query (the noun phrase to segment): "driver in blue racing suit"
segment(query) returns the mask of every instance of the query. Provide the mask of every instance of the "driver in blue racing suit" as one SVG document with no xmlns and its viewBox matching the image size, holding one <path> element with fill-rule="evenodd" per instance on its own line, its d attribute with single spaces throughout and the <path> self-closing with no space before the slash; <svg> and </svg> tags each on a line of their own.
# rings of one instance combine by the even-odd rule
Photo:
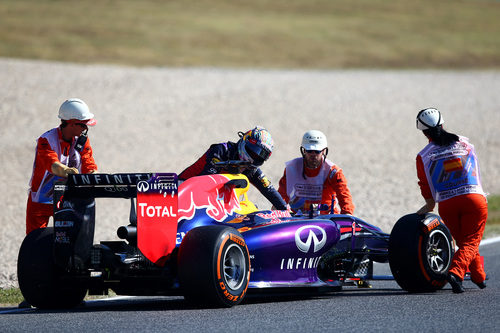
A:
<svg viewBox="0 0 500 333">
<path fill-rule="evenodd" d="M 249 180 L 272 204 L 277 210 L 287 210 L 287 205 L 282 197 L 259 168 L 270 156 L 272 153 L 274 143 L 270 133 L 262 127 L 258 126 L 244 133 L 239 131 L 240 138 L 238 142 L 229 142 L 214 144 L 193 164 L 180 173 L 178 177 L 181 181 L 196 176 L 223 173 L 231 173 L 229 174 L 241 173 L 245 175 Z M 237 164 L 230 166 L 218 167 L 217 162 L 234 161 L 243 162 L 243 164 Z"/>
</svg>

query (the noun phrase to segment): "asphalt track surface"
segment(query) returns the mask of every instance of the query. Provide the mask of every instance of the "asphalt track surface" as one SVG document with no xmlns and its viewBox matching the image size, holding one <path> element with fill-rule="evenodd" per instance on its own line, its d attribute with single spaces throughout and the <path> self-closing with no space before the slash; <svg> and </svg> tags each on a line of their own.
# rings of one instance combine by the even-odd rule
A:
<svg viewBox="0 0 500 333">
<path fill-rule="evenodd" d="M 69 311 L 43 311 L 31 309 L 0 308 L 0 332 L 160 332 L 216 332 L 220 331 L 247 332 L 330 332 L 334 331 L 403 332 L 424 332 L 465 331 L 498 332 L 500 324 L 500 244 L 499 239 L 480 246 L 488 275 L 487 288 L 481 291 L 470 281 L 463 282 L 467 292 L 453 295 L 449 286 L 435 293 L 409 294 L 401 290 L 395 281 L 373 281 L 371 289 L 363 289 L 348 285 L 340 292 L 314 296 L 295 295 L 269 296 L 250 295 L 241 305 L 228 309 L 206 309 L 194 308 L 185 303 L 182 297 L 119 297 L 109 300 L 88 301 L 84 305 Z M 375 266 L 375 274 L 391 274 L 387 265 Z"/>
</svg>

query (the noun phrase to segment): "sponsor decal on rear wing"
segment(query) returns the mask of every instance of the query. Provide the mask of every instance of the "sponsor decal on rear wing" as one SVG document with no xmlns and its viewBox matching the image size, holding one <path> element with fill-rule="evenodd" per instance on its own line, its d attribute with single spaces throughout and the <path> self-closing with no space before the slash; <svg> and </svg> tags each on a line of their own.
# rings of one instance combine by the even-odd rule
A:
<svg viewBox="0 0 500 333">
<path fill-rule="evenodd" d="M 170 253 L 172 252 L 176 245 L 177 222 L 178 216 L 178 183 L 176 174 L 154 174 L 147 180 L 140 180 L 137 184 L 137 244 L 142 253 L 151 261 L 159 266 L 163 266 Z"/>
<path fill-rule="evenodd" d="M 63 182 L 55 185 L 57 190 L 64 191 L 66 197 L 80 197 L 84 198 L 99 197 L 133 198 L 137 196 L 137 184 L 143 181 L 147 181 L 155 174 L 149 173 L 121 173 L 119 174 L 74 174 L 70 175 L 65 183 Z"/>
</svg>

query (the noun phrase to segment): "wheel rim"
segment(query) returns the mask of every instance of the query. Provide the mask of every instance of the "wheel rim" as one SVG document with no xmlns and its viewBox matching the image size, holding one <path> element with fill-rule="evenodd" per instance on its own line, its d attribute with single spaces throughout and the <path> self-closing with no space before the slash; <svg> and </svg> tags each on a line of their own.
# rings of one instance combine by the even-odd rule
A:
<svg viewBox="0 0 500 333">
<path fill-rule="evenodd" d="M 239 289 L 243 283 L 245 278 L 246 266 L 245 258 L 244 254 L 242 250 L 239 246 L 235 244 L 231 244 L 225 251 L 223 264 L 224 280 L 227 287 L 233 290 Z"/>
<path fill-rule="evenodd" d="M 429 238 L 426 251 L 428 264 L 432 271 L 436 273 L 444 273 L 448 269 L 451 259 L 451 252 L 450 243 L 448 238 L 446 234 L 440 230 L 433 230 L 429 236 Z"/>
</svg>

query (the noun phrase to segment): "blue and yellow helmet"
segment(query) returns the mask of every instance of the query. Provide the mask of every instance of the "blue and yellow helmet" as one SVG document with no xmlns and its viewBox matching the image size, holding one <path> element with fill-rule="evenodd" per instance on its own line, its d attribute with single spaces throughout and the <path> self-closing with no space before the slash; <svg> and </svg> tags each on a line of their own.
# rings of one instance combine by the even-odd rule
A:
<svg viewBox="0 0 500 333">
<path fill-rule="evenodd" d="M 238 142 L 238 152 L 241 160 L 248 162 L 254 166 L 260 166 L 271 156 L 274 146 L 274 142 L 269 132 L 264 128 L 260 126 L 256 126 L 256 127 L 244 133 L 240 131 L 240 139 Z"/>
</svg>

